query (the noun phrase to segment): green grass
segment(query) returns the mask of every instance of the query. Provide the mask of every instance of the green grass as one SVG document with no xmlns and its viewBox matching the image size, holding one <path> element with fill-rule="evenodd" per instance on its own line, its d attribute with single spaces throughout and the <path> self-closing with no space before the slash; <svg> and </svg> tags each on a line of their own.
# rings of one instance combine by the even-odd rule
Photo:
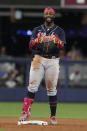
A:
<svg viewBox="0 0 87 131">
<path fill-rule="evenodd" d="M 5 131 L 7 130 L 0 129 L 0 131 Z"/>
<path fill-rule="evenodd" d="M 57 108 L 57 112 L 56 117 L 59 118 L 76 118 L 87 119 L 87 103 L 59 103 Z M 22 109 L 23 103 L 19 102 L 0 102 L 0 117 L 19 117 L 22 111 Z M 31 114 L 32 118 L 36 117 L 37 118 L 48 118 L 50 116 L 50 112 L 48 103 L 33 103 L 32 108 Z"/>
</svg>

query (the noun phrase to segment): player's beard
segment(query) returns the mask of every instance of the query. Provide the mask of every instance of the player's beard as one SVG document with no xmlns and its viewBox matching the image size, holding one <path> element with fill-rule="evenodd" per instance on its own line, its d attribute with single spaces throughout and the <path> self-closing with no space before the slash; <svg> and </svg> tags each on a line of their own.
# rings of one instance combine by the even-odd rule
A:
<svg viewBox="0 0 87 131">
<path fill-rule="evenodd" d="M 44 18 L 46 23 L 48 24 L 46 25 L 49 25 L 54 22 L 54 18 L 52 17 L 53 18 L 47 17 L 49 18 L 46 17 Z"/>
</svg>

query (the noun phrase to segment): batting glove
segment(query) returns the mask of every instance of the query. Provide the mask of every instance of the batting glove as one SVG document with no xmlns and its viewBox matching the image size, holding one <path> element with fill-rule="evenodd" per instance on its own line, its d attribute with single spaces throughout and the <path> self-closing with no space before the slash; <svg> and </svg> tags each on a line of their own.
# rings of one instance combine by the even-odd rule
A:
<svg viewBox="0 0 87 131">
<path fill-rule="evenodd" d="M 63 48 L 64 46 L 63 42 L 61 41 L 57 35 L 56 33 L 54 39 L 53 37 L 54 42 L 57 46 L 59 48 Z"/>
<path fill-rule="evenodd" d="M 54 36 L 53 40 L 55 44 L 59 44 L 60 40 L 58 36 L 55 34 L 55 38 Z"/>
<path fill-rule="evenodd" d="M 42 43 L 43 41 L 43 37 L 40 31 L 38 34 L 38 36 L 35 40 L 36 44 Z"/>
<path fill-rule="evenodd" d="M 43 38 L 41 32 L 40 33 L 39 31 L 38 36 L 35 40 L 32 41 L 32 45 L 35 45 L 33 46 L 40 44 L 38 43 L 42 43 L 43 42 Z"/>
</svg>

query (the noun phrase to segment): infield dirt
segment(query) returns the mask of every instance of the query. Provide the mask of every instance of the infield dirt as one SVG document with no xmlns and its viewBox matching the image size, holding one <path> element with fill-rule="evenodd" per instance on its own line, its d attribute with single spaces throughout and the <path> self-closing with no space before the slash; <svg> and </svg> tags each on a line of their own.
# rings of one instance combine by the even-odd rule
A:
<svg viewBox="0 0 87 131">
<path fill-rule="evenodd" d="M 84 119 L 58 119 L 58 122 L 59 124 L 55 126 L 51 125 L 49 119 L 41 119 L 43 118 L 39 119 L 41 118 L 37 119 L 37 118 L 31 120 L 41 120 L 46 121 L 48 122 L 48 126 L 44 126 L 32 125 L 24 125 L 18 126 L 17 124 L 18 118 L 0 118 L 0 131 L 4 130 L 5 131 L 87 131 L 87 119 L 82 120 Z"/>
</svg>

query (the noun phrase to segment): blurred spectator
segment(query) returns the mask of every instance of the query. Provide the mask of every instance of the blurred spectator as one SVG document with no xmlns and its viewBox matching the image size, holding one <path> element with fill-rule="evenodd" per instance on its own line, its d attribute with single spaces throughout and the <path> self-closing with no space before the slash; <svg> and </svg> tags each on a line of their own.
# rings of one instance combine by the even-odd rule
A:
<svg viewBox="0 0 87 131">
<path fill-rule="evenodd" d="M 11 8 L 10 11 L 10 20 L 13 24 L 16 20 L 14 16 L 15 12 L 15 8 Z"/>
<path fill-rule="evenodd" d="M 6 86 L 10 88 L 12 88 L 16 86 L 17 84 L 22 85 L 24 82 L 24 75 L 23 77 L 24 73 L 25 72 L 22 72 L 20 73 L 21 70 L 24 71 L 23 66 L 22 68 L 22 64 L 20 68 L 17 68 L 17 65 L 15 63 L 5 62 L 4 63 L 0 63 L 0 85 Z M 6 47 L 4 46 L 2 46 L 0 50 L 0 58 L 11 58 L 11 56 L 8 56 L 6 52 Z"/>
<path fill-rule="evenodd" d="M 18 85 L 23 85 L 24 83 L 24 74 L 25 70 L 24 65 L 17 66 L 17 64 L 8 62 L 2 62 L 4 63 L 0 63 L 0 84 L 1 86 L 5 86 L 11 88 L 12 88 Z M 0 49 L 0 58 L 11 58 L 11 56 L 7 55 L 6 51 L 6 47 L 4 46 L 3 45 Z"/>
<path fill-rule="evenodd" d="M 1 83 L 5 83 L 5 82 L 8 78 L 12 78 L 8 75 L 10 74 L 13 75 L 15 70 L 15 64 L 6 62 L 4 63 L 0 63 L 0 75 L 1 73 L 0 77 Z M 2 46 L 0 50 L 0 58 L 8 58 L 9 57 L 6 53 L 6 47 L 4 46 Z M 11 86 L 12 86 L 12 85 L 11 84 Z"/>
<path fill-rule="evenodd" d="M 82 23 L 83 25 L 87 25 L 87 13 L 86 11 L 83 15 L 82 19 Z"/>
<path fill-rule="evenodd" d="M 59 52 L 59 55 L 61 59 L 64 59 L 66 56 L 65 51 L 61 49 Z"/>
<path fill-rule="evenodd" d="M 1 83 L 4 84 L 7 80 L 12 79 L 16 76 L 15 75 L 16 69 L 15 64 L 6 62 L 4 63 L 0 63 L 0 72 L 2 75 L 0 77 Z M 14 76 L 14 77 L 13 78 L 13 76 Z"/>
<path fill-rule="evenodd" d="M 83 58 L 83 56 L 81 50 L 78 48 L 76 48 L 75 44 L 73 44 L 70 51 L 67 53 L 67 57 L 71 60 L 82 60 Z"/>
<path fill-rule="evenodd" d="M 69 79 L 69 80 L 73 82 L 73 84 L 79 84 L 79 82 L 81 79 L 81 75 L 79 70 L 74 70 L 74 72 L 70 74 Z"/>
<path fill-rule="evenodd" d="M 5 83 L 6 86 L 10 88 L 12 88 L 16 86 L 16 83 L 15 78 L 18 73 L 19 73 L 18 70 L 15 69 L 12 73 L 10 72 L 9 76 L 11 77 L 8 77 L 8 79 Z"/>
<path fill-rule="evenodd" d="M 2 58 L 3 57 L 7 57 L 6 51 L 6 47 L 4 46 L 2 46 L 0 50 L 0 57 Z"/>
<path fill-rule="evenodd" d="M 0 66 L 0 84 L 1 86 L 5 86 L 11 88 L 13 88 L 17 86 L 17 85 L 22 86 L 23 86 L 24 82 L 25 73 L 25 69 L 24 65 L 20 65 L 18 68 L 17 65 L 13 63 L 1 63 Z"/>
<path fill-rule="evenodd" d="M 11 8 L 10 11 L 10 18 L 11 22 L 15 22 L 17 20 L 21 20 L 22 18 L 22 11 L 20 10 L 14 9 L 16 8 Z"/>
</svg>

